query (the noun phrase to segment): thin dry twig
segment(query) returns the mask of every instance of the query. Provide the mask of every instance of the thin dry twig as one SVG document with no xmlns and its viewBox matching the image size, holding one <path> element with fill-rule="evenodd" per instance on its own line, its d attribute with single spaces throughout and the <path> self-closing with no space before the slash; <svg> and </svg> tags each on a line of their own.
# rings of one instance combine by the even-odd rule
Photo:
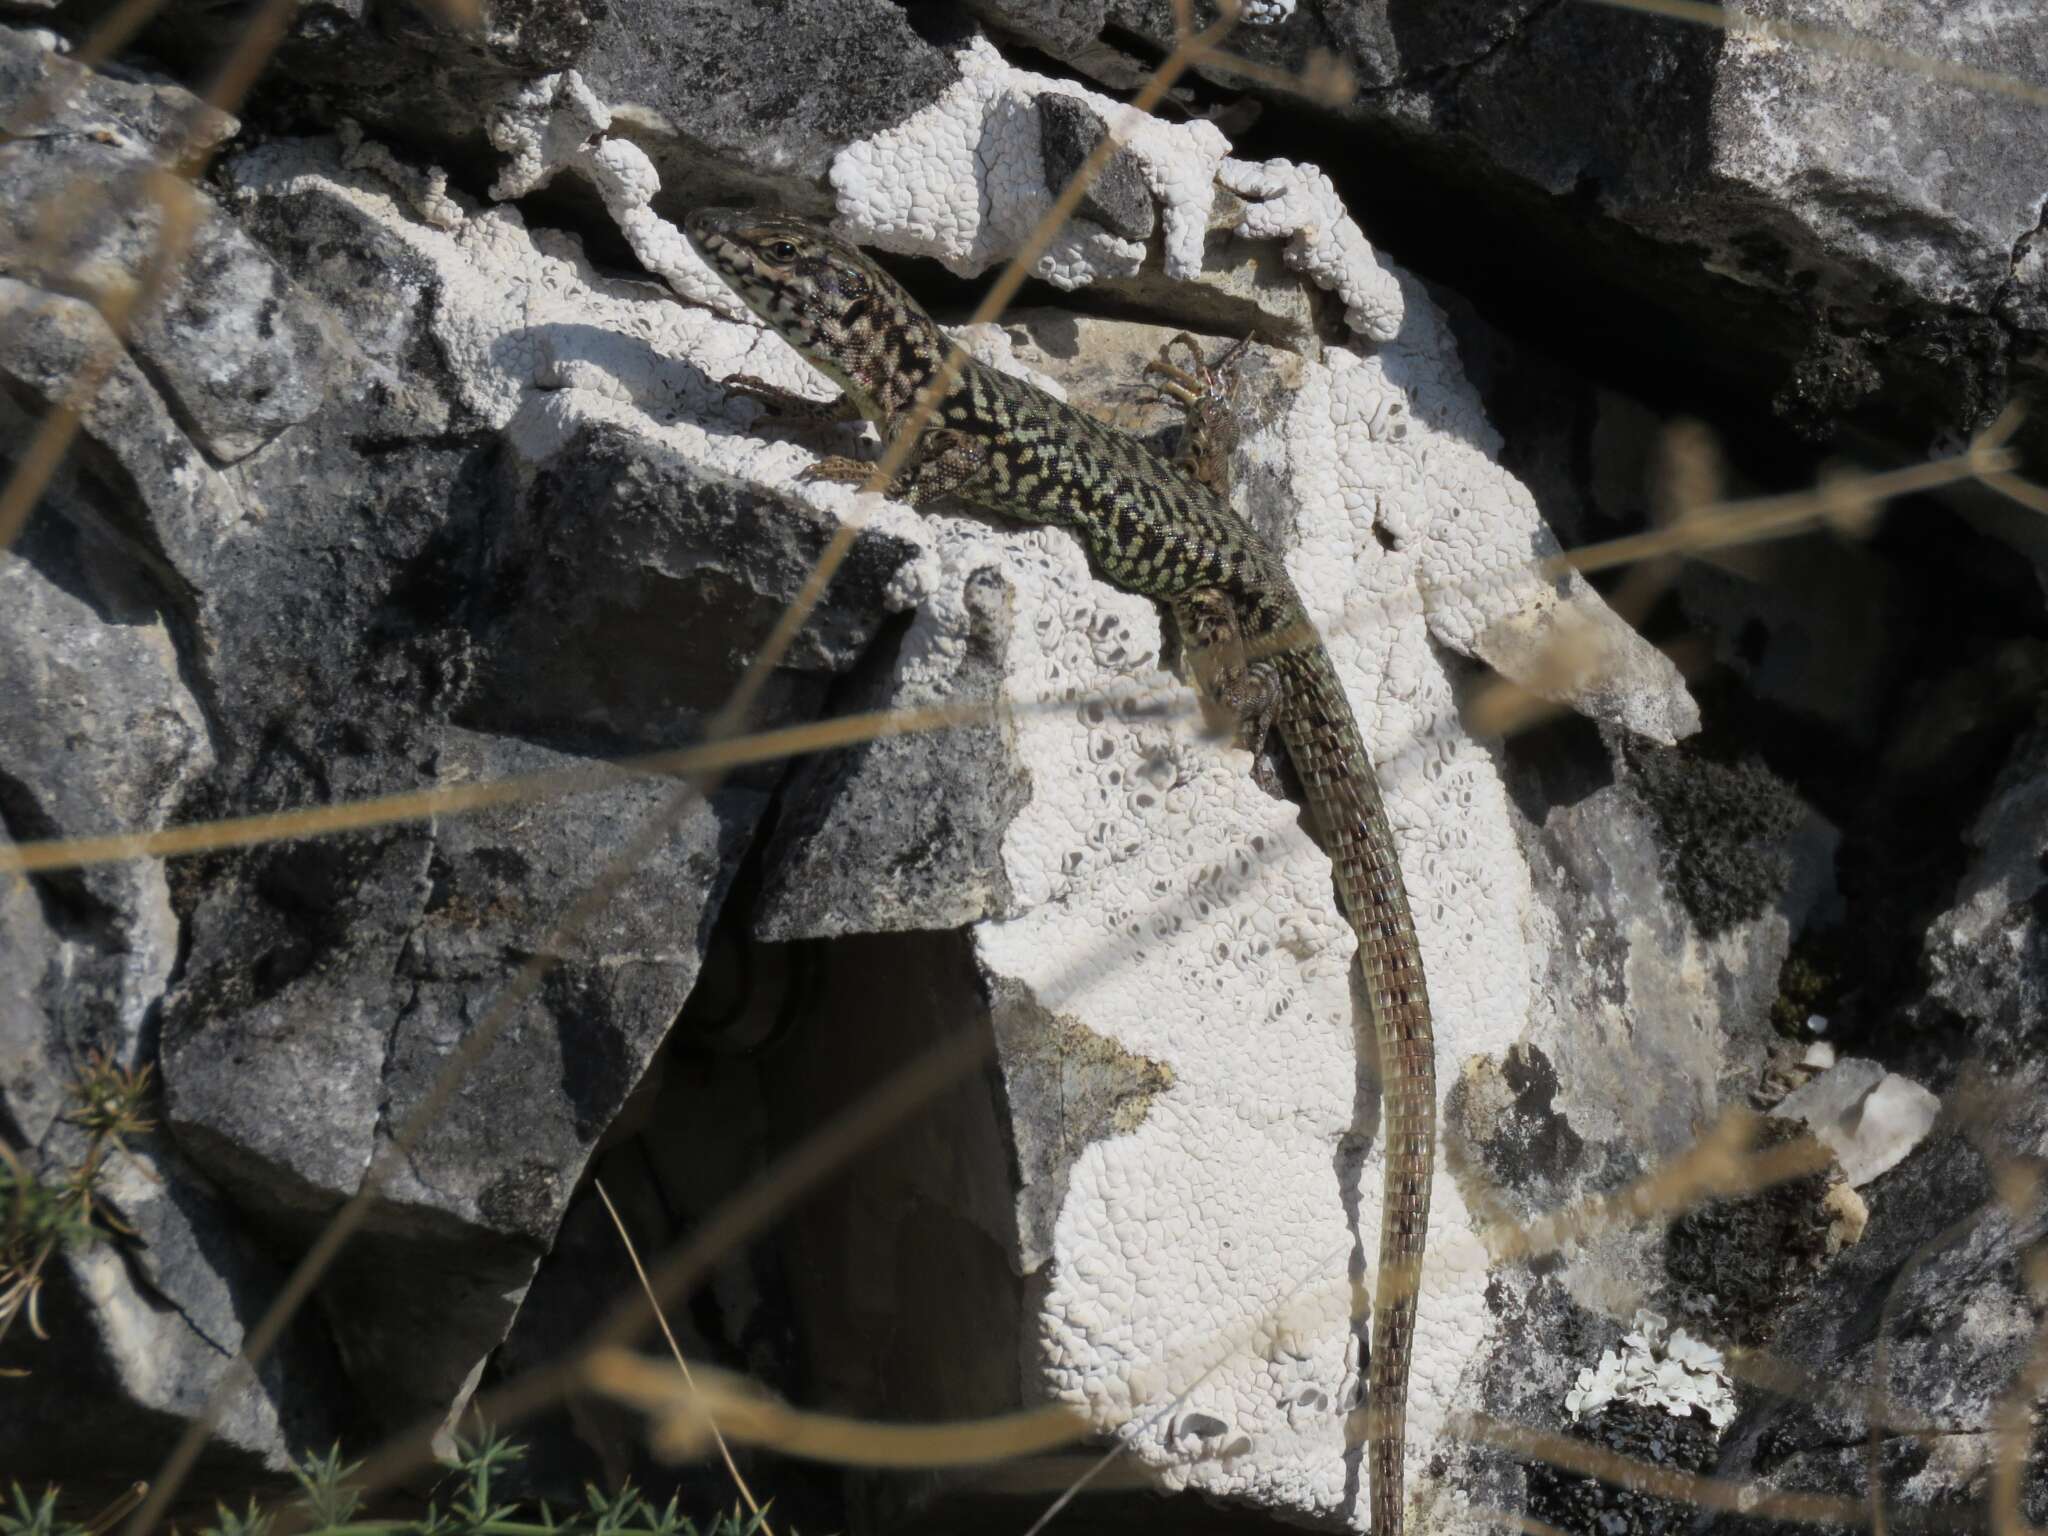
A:
<svg viewBox="0 0 2048 1536">
<path fill-rule="evenodd" d="M 1807 1524 L 1854 1526 L 1859 1525 L 1863 1506 L 1854 1499 L 1825 1494 L 1778 1490 L 1685 1472 L 1670 1466 L 1633 1460 L 1587 1442 L 1475 1413 L 1461 1416 L 1452 1424 L 1452 1432 L 1474 1443 L 1495 1447 L 1629 1490 L 1680 1501 L 1705 1510 Z"/>
<path fill-rule="evenodd" d="M 693 1378 L 687 1365 L 679 1372 L 623 1349 L 606 1349 L 587 1357 L 578 1374 L 583 1385 L 654 1417 L 654 1448 L 669 1461 L 697 1456 L 715 1419 L 732 1438 L 798 1458 L 874 1468 L 933 1469 L 981 1464 L 1067 1445 L 1089 1433 L 1088 1420 L 1067 1405 L 1048 1404 L 982 1420 L 927 1424 L 896 1424 L 799 1410 L 775 1401 L 744 1377 L 700 1364 Z"/>
<path fill-rule="evenodd" d="M 659 1299 L 654 1293 L 632 1238 L 601 1179 L 593 1179 L 593 1186 L 612 1222 L 687 1388 L 695 1394 L 697 1385 Z M 701 1424 L 715 1445 L 731 1478 L 765 1536 L 775 1536 L 765 1511 L 756 1499 L 736 1464 L 726 1440 L 707 1405 Z"/>
<path fill-rule="evenodd" d="M 992 718 L 995 706 L 981 700 L 952 705 L 859 714 L 706 742 L 694 746 L 578 765 L 572 768 L 385 795 L 315 807 L 206 821 L 150 832 L 28 842 L 0 849 L 0 874 L 44 873 L 145 857 L 169 858 L 372 828 L 555 797 L 598 792 L 649 777 L 700 776 L 902 734 L 955 727 Z"/>
</svg>

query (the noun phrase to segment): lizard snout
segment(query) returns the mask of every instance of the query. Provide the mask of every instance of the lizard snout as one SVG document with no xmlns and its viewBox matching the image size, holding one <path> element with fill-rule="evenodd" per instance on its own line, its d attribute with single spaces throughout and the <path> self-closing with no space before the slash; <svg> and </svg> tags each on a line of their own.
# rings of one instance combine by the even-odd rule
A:
<svg viewBox="0 0 2048 1536">
<path fill-rule="evenodd" d="M 685 234 L 692 244 L 702 250 L 708 241 L 721 237 L 729 237 L 742 216 L 740 210 L 720 207 L 705 207 L 692 210 L 683 221 Z"/>
</svg>

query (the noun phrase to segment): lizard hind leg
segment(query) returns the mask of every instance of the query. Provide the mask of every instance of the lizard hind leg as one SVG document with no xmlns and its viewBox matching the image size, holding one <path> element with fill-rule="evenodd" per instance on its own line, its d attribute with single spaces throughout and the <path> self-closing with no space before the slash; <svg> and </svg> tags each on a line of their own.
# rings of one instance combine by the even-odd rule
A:
<svg viewBox="0 0 2048 1536">
<path fill-rule="evenodd" d="M 1174 612 L 1199 695 L 1212 728 L 1233 733 L 1237 744 L 1254 754 L 1254 778 L 1266 792 L 1277 795 L 1282 792 L 1280 781 L 1263 749 L 1268 739 L 1283 696 L 1282 679 L 1271 663 L 1250 660 L 1237 616 L 1226 593 L 1216 588 L 1202 588 L 1175 600 Z"/>
</svg>

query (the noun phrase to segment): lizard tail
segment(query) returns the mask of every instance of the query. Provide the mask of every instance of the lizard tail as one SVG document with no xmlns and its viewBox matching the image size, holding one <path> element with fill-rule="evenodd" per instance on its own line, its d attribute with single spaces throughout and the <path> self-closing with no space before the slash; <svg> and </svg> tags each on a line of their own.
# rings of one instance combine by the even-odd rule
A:
<svg viewBox="0 0 2048 1536">
<path fill-rule="evenodd" d="M 1388 821 L 1367 751 L 1326 648 L 1315 642 L 1276 657 L 1284 681 L 1277 722 L 1332 860 L 1341 901 L 1355 931 L 1382 1073 L 1385 1183 L 1362 1432 L 1369 1458 L 1373 1536 L 1401 1536 L 1404 1514 L 1403 1480 L 1406 1400 L 1421 1263 L 1427 1232 L 1435 1147 L 1436 1092 L 1432 1025 L 1420 951 Z"/>
</svg>

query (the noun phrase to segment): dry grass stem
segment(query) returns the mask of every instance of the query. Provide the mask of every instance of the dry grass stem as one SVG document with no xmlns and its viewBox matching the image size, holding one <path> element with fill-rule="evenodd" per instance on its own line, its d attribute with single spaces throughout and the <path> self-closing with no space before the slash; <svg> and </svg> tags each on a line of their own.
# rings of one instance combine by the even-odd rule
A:
<svg viewBox="0 0 2048 1536">
<path fill-rule="evenodd" d="M 1453 1432 L 1474 1443 L 1490 1446 L 1632 1491 L 1671 1499 L 1704 1510 L 1798 1523 L 1854 1527 L 1861 1524 L 1862 1506 L 1855 1500 L 1825 1494 L 1782 1491 L 1689 1473 L 1664 1465 L 1635 1461 L 1578 1439 L 1510 1423 L 1482 1414 L 1467 1414 L 1455 1421 Z"/>
<path fill-rule="evenodd" d="M 696 1385 L 689 1365 L 681 1350 L 659 1298 L 655 1296 L 635 1245 L 617 1209 L 601 1179 L 593 1179 L 593 1188 L 604 1206 L 632 1266 L 686 1387 L 695 1394 Z M 702 1426 L 714 1444 L 732 1480 L 765 1536 L 775 1536 L 765 1512 L 737 1467 L 727 1442 L 707 1408 L 702 1417 Z"/>
<path fill-rule="evenodd" d="M 992 718 L 995 706 L 977 700 L 954 705 L 859 714 L 568 769 L 393 794 L 325 806 L 208 821 L 153 832 L 31 842 L 0 848 L 0 874 L 45 873 L 143 857 L 170 858 L 461 814 L 559 796 L 599 792 L 647 777 L 693 777 L 918 731 L 945 729 Z"/>
<path fill-rule="evenodd" d="M 1749 1112 L 1736 1109 L 1707 1129 L 1688 1150 L 1623 1189 L 1589 1198 L 1578 1205 L 1524 1224 L 1490 1224 L 1482 1237 L 1498 1263 L 1525 1262 L 1615 1226 L 1629 1226 L 1666 1220 L 1699 1203 L 1748 1195 L 1828 1167 L 1833 1155 L 1820 1142 L 1804 1136 L 1754 1155 L 1750 1154 L 1759 1123 Z"/>
<path fill-rule="evenodd" d="M 799 1458 L 867 1468 L 930 1469 L 977 1465 L 1066 1446 L 1090 1432 L 1087 1420 L 1070 1408 L 1054 1403 L 984 1420 L 934 1424 L 891 1424 L 795 1409 L 773 1400 L 747 1379 L 706 1365 L 680 1371 L 624 1350 L 608 1348 L 587 1359 L 580 1376 L 585 1386 L 654 1418 L 654 1449 L 667 1460 L 684 1460 L 701 1455 L 715 1420 L 730 1438 Z"/>
</svg>

